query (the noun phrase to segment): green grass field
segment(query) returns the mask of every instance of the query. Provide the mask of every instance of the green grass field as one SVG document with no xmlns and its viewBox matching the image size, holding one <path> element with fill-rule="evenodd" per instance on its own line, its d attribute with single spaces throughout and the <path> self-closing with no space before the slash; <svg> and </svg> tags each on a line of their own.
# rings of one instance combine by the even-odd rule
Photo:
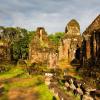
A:
<svg viewBox="0 0 100 100">
<path fill-rule="evenodd" d="M 8 99 L 13 97 L 14 96 L 13 95 L 20 96 L 18 95 L 22 96 L 22 95 L 24 96 L 26 94 L 31 97 L 30 95 L 32 95 L 37 94 L 37 98 L 38 96 L 37 100 L 47 100 L 48 97 L 48 100 L 52 100 L 53 96 L 53 94 L 44 83 L 44 77 L 40 75 L 35 75 L 31 76 L 21 68 L 20 67 L 16 67 L 14 68 L 13 68 L 7 72 L 0 74 L 0 80 L 3 80 L 4 88 L 5 88 L 4 93 L 0 98 L 0 100 L 8 100 Z M 16 94 L 11 95 L 13 94 L 11 93 L 15 93 Z M 22 92 L 22 93 L 20 92 L 21 90 Z M 17 98 L 18 100 L 18 97 Z"/>
</svg>

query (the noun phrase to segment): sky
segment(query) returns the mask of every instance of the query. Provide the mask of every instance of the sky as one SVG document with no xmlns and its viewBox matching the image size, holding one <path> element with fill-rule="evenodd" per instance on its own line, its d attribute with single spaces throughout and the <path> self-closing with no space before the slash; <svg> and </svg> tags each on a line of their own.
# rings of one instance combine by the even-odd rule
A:
<svg viewBox="0 0 100 100">
<path fill-rule="evenodd" d="M 20 27 L 25 28 L 29 30 L 36 30 L 37 27 L 44 27 L 47 32 L 49 33 L 60 32 L 64 32 L 65 28 L 67 24 L 71 19 L 75 19 L 79 22 L 81 30 L 81 34 L 89 25 L 100 13 L 100 0 L 0 0 L 0 26 L 7 26 Z"/>
</svg>

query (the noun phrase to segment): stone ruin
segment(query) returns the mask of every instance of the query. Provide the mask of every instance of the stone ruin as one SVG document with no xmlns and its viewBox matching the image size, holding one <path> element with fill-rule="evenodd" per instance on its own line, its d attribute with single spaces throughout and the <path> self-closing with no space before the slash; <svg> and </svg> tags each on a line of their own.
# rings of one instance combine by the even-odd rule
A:
<svg viewBox="0 0 100 100">
<path fill-rule="evenodd" d="M 92 66 L 97 65 L 95 66 L 100 66 L 100 15 L 98 16 L 97 17 L 91 24 L 83 33 L 83 38 L 84 38 L 82 47 L 84 52 L 83 53 L 83 64 L 85 64 L 85 66 L 87 62 L 87 67 L 88 66 Z"/>
<path fill-rule="evenodd" d="M 83 33 L 82 36 L 83 34 L 83 40 L 81 48 L 82 50 L 82 57 L 81 55 L 82 59 L 80 73 L 84 78 L 85 80 L 86 78 L 86 82 L 92 85 L 97 85 L 95 86 L 100 87 L 99 83 L 100 85 L 100 14 L 86 29 Z M 90 81 L 87 81 L 88 80 Z"/>
<path fill-rule="evenodd" d="M 54 51 L 55 52 L 50 52 L 49 55 L 49 63 L 48 63 L 50 68 L 56 68 L 57 66 L 58 58 L 58 54 Z"/>
<path fill-rule="evenodd" d="M 8 43 L 2 35 L 3 30 L 4 29 L 0 28 L 0 63 L 6 61 L 10 61 L 10 54 L 9 47 Z"/>
<path fill-rule="evenodd" d="M 45 28 L 40 27 L 38 28 L 37 29 L 35 35 L 32 40 L 29 46 L 29 58 L 31 61 L 31 63 L 36 62 L 42 62 L 44 59 L 45 61 L 48 55 L 47 53 L 48 49 L 47 51 L 48 44 L 47 35 L 44 29 Z"/>
<path fill-rule="evenodd" d="M 9 59 L 7 50 L 8 46 L 6 42 L 1 40 L 0 41 L 0 62 L 5 61 L 3 60 L 8 60 Z"/>
<path fill-rule="evenodd" d="M 67 62 L 68 63 L 72 63 L 70 62 L 77 58 L 79 61 L 80 59 L 80 55 L 81 54 L 77 53 L 78 54 L 76 58 L 75 54 L 76 56 L 76 51 L 81 47 L 82 39 L 80 32 L 80 28 L 79 24 L 76 20 L 72 19 L 67 25 L 65 29 L 65 33 L 63 38 L 60 43 L 59 50 L 59 60 L 65 59 Z"/>
<path fill-rule="evenodd" d="M 42 27 L 38 27 L 36 31 L 35 35 L 32 40 L 29 46 L 29 58 L 31 62 L 31 63 L 38 62 L 49 64 L 50 68 L 55 68 L 58 64 L 58 62 L 62 60 L 66 60 L 67 63 L 65 64 L 70 64 L 74 61 L 78 62 L 79 66 L 80 64 L 84 66 L 85 63 L 85 65 L 87 64 L 92 66 L 93 65 L 100 66 L 100 14 L 87 29 L 83 32 L 82 36 L 81 37 L 80 30 L 80 26 L 78 22 L 74 19 L 71 20 L 67 25 L 65 29 L 64 37 L 61 39 L 59 44 L 58 48 L 55 49 L 55 46 L 51 42 L 48 37 L 47 33 L 46 33 L 44 28 Z M 55 51 L 58 50 L 58 52 Z"/>
<path fill-rule="evenodd" d="M 29 45 L 29 59 L 31 63 L 38 63 L 45 64 L 49 66 L 51 67 L 49 68 L 53 68 L 56 67 L 57 58 L 56 54 L 57 56 L 56 52 L 53 47 L 50 41 L 44 28 L 42 27 L 38 27 L 35 33 L 35 35 L 32 40 L 30 44 Z"/>
</svg>

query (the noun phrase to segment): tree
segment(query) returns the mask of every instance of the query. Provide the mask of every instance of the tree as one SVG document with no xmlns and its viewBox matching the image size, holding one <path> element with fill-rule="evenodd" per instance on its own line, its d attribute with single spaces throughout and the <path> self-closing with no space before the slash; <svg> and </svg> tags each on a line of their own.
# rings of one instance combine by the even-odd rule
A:
<svg viewBox="0 0 100 100">
<path fill-rule="evenodd" d="M 56 32 L 55 34 L 51 34 L 50 33 L 49 38 L 55 45 L 59 45 L 60 40 L 63 38 L 64 34 L 63 32 Z"/>
<path fill-rule="evenodd" d="M 16 38 L 13 42 L 12 48 L 13 48 L 12 52 L 13 50 L 13 60 L 17 60 L 16 61 L 19 59 L 27 59 L 28 57 L 28 48 L 29 40 L 29 36 L 27 30 L 23 29 L 17 28 L 18 30 L 17 31 L 19 32 L 17 36 L 17 40 Z"/>
<path fill-rule="evenodd" d="M 29 43 L 33 37 L 35 32 L 33 31 L 27 31 L 26 29 L 18 27 L 14 28 L 15 27 L 4 27 L 0 26 L 0 40 L 6 41 L 8 45 L 8 48 L 6 49 L 9 49 L 11 58 L 12 61 L 16 61 L 16 62 L 20 59 L 27 59 L 28 58 L 29 50 L 28 51 L 29 47 Z"/>
<path fill-rule="evenodd" d="M 29 31 L 28 33 L 29 39 L 29 41 L 30 43 L 35 34 L 35 31 Z"/>
</svg>

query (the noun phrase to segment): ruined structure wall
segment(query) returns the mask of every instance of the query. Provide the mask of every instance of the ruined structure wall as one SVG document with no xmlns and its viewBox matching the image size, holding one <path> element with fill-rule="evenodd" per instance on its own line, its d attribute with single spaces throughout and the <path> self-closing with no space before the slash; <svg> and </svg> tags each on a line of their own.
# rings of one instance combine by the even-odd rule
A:
<svg viewBox="0 0 100 100">
<path fill-rule="evenodd" d="M 10 61 L 10 47 L 9 47 L 7 42 L 4 40 L 0 39 L 0 62 L 9 61 Z"/>
<path fill-rule="evenodd" d="M 64 42 L 60 44 L 62 45 L 59 46 L 59 60 L 64 59 L 68 59 L 69 58 L 69 54 L 70 42 L 71 42 L 70 39 L 65 39 L 61 42 Z"/>
<path fill-rule="evenodd" d="M 57 56 L 58 58 L 57 53 L 53 52 L 52 51 L 49 55 L 49 60 L 48 58 L 49 62 L 50 63 L 48 63 L 50 68 L 56 68 L 58 59 Z"/>
<path fill-rule="evenodd" d="M 84 54 L 87 54 L 83 56 L 85 57 L 86 55 L 86 59 L 84 63 L 87 63 L 87 61 L 90 66 L 95 66 L 100 65 L 100 52 L 99 54 L 100 50 L 100 15 L 98 16 L 97 17 L 87 29 L 83 32 L 83 36 L 85 37 L 86 45 L 85 44 L 86 49 L 86 53 Z"/>
<path fill-rule="evenodd" d="M 91 52 L 90 48 L 91 48 L 90 44 L 90 40 L 87 40 L 86 43 L 86 55 L 87 59 L 91 58 Z"/>
<path fill-rule="evenodd" d="M 54 44 L 50 44 L 50 42 L 44 28 L 40 27 L 38 28 L 37 29 L 35 35 L 32 40 L 29 46 L 29 59 L 31 63 L 35 63 L 33 62 L 38 63 L 46 64 L 50 67 L 48 68 L 55 68 L 57 63 L 57 56 L 55 51 L 53 47 L 52 49 L 53 45 Z"/>
<path fill-rule="evenodd" d="M 70 63 L 71 61 L 75 59 L 76 49 L 77 51 L 77 46 L 81 46 L 82 38 L 80 34 L 80 30 L 78 22 L 75 20 L 71 20 L 67 25 L 66 29 L 67 28 L 66 30 L 65 28 L 65 34 L 63 40 L 61 41 L 61 45 L 59 47 L 59 60 L 65 59 L 66 61 L 66 62 Z"/>
</svg>

